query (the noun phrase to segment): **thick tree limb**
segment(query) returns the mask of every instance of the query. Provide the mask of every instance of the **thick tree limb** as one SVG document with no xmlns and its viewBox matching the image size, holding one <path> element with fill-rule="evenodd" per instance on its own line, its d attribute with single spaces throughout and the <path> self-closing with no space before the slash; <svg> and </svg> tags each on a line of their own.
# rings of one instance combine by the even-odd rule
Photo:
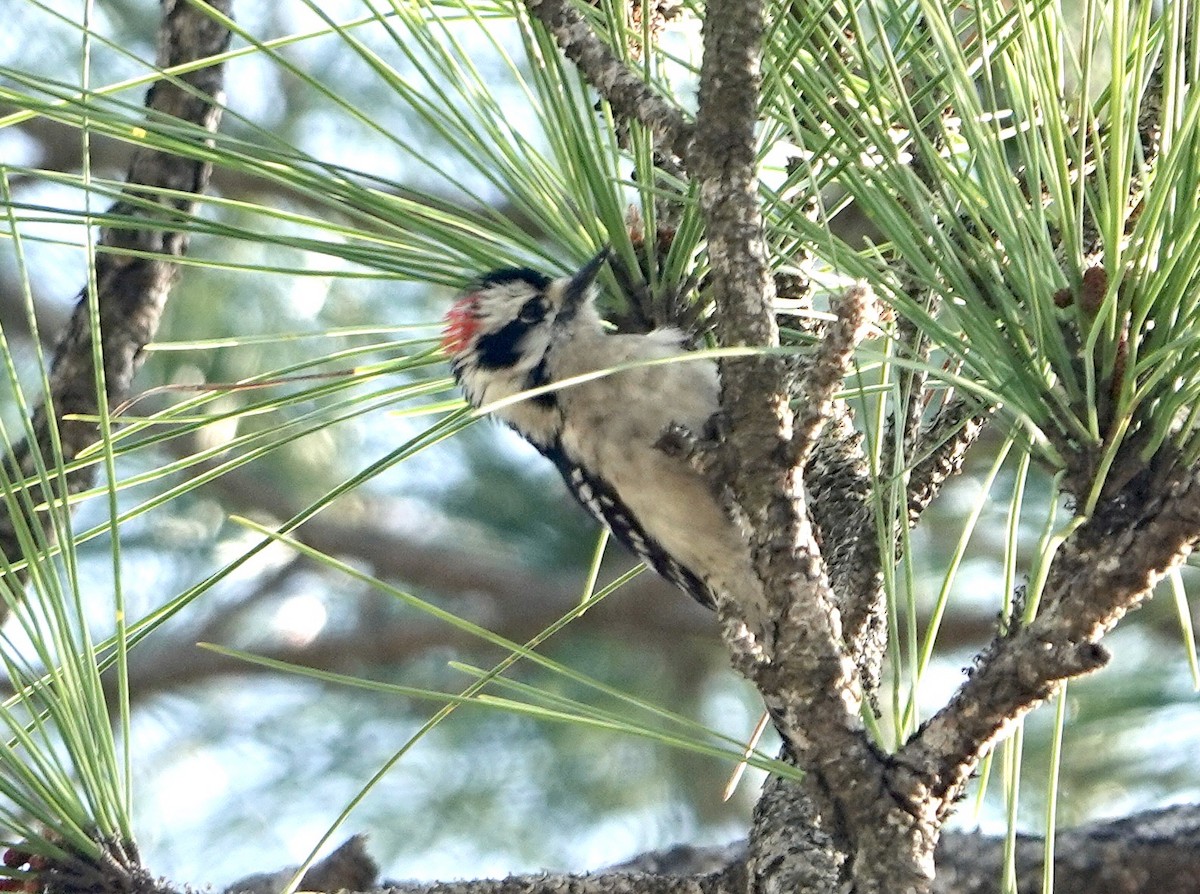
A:
<svg viewBox="0 0 1200 894">
<path fill-rule="evenodd" d="M 386 882 L 382 890 L 363 878 L 374 878 L 375 866 L 356 835 L 306 874 L 302 890 L 336 891 L 340 888 L 381 890 L 396 894 L 495 894 L 499 892 L 605 894 L 653 894 L 660 891 L 744 894 L 745 880 L 739 869 L 747 857 L 744 843 L 704 848 L 684 846 L 645 855 L 588 876 L 541 875 L 452 883 Z M 1099 822 L 1058 833 L 1055 860 L 1055 891 L 1061 894 L 1193 894 L 1200 874 L 1200 806 L 1186 805 L 1142 813 L 1112 822 Z M 1000 894 L 1001 867 L 1006 855 L 1004 838 L 967 832 L 946 832 L 937 849 L 939 874 L 934 886 L 934 894 Z M 1044 841 L 1038 837 L 1019 835 L 1014 857 L 1019 894 L 1034 894 L 1042 890 Z M 242 891 L 271 894 L 290 878 L 294 868 L 242 879 L 226 889 L 226 894 Z"/>
<path fill-rule="evenodd" d="M 171 223 L 195 212 L 195 199 L 144 190 L 140 187 L 198 195 L 205 189 L 211 165 L 150 149 L 138 149 L 130 164 L 125 197 L 114 204 L 109 213 L 146 220 L 146 227 L 101 228 L 95 265 L 105 388 L 110 404 L 127 397 L 133 377 L 143 360 L 142 348 L 155 334 L 178 267 L 169 259 L 185 254 L 189 240 L 188 232 L 171 228 Z M 67 416 L 96 417 L 100 405 L 96 389 L 89 301 L 85 288 L 55 352 L 49 376 L 49 395 L 32 417 L 32 437 L 4 459 L 7 473 L 12 480 L 36 478 L 39 463 L 54 468 L 54 442 L 57 437 L 64 462 L 71 462 L 100 437 L 97 423 Z M 180 119 L 212 133 L 219 123 L 223 67 L 215 65 L 183 75 L 180 82 L 157 81 L 146 94 L 149 130 L 165 119 Z M 158 66 L 165 68 L 218 54 L 228 46 L 229 32 L 186 2 L 164 0 Z M 0 550 L 11 564 L 22 556 L 18 531 L 31 524 L 53 535 L 48 515 L 33 516 L 33 507 L 45 499 L 35 487 L 26 493 L 24 517 L 0 517 Z M 89 465 L 66 474 L 68 493 L 76 493 L 93 484 L 96 466 Z M 18 598 L 24 575 L 7 580 L 11 598 Z M 230 0 L 212 0 L 211 6 L 228 13 Z M 8 613 L 8 602 L 0 605 L 0 621 Z"/>
<path fill-rule="evenodd" d="M 1111 822 L 1098 822 L 1056 835 L 1054 883 L 1055 894 L 1193 894 L 1200 878 L 1200 810 L 1192 804 L 1139 814 Z M 934 887 L 935 894 L 999 894 L 1005 852 L 1000 839 L 975 834 L 949 833 L 938 851 L 939 875 Z M 1014 858 L 1019 881 L 1018 894 L 1037 894 L 1042 891 L 1044 841 L 1039 837 L 1019 835 Z"/>
<path fill-rule="evenodd" d="M 1185 560 L 1200 534 L 1200 473 L 1193 471 L 1155 495 L 1129 493 L 1092 517 L 1063 544 L 1050 569 L 1040 612 L 1028 625 L 993 643 L 950 703 L 936 714 L 898 754 L 892 775 L 895 787 L 920 790 L 942 817 L 948 813 L 983 753 L 995 742 L 1007 726 L 1055 692 L 1063 680 L 1103 667 L 1109 656 L 1098 640 L 1128 612 L 1149 596 L 1158 579 Z"/>
<path fill-rule="evenodd" d="M 703 876 L 699 877 L 637 873 L 598 874 L 593 876 L 547 873 L 530 876 L 514 876 L 504 879 L 461 882 L 443 882 L 412 887 L 400 886 L 382 889 L 393 894 L 724 894 L 733 890 L 724 884 L 722 876 Z"/>
<path fill-rule="evenodd" d="M 1200 806 L 1184 805 L 1150 811 L 1113 821 L 1102 821 L 1059 832 L 1056 837 L 1054 890 L 1059 894 L 1193 894 L 1200 874 Z M 1005 853 L 1003 837 L 956 831 L 943 834 L 937 850 L 938 875 L 934 885 L 934 894 L 999 894 Z M 678 873 L 707 874 L 742 859 L 742 850 L 737 844 L 715 848 L 672 849 L 670 864 Z M 1019 835 L 1014 858 L 1019 894 L 1041 893 L 1045 841 L 1037 836 Z M 649 866 L 653 866 L 658 855 L 649 854 Z M 637 860 L 620 868 L 638 868 Z"/>
<path fill-rule="evenodd" d="M 765 890 L 836 890 L 850 882 L 861 892 L 926 888 L 931 878 L 934 834 L 891 800 L 883 785 L 881 760 L 864 735 L 860 719 L 861 695 L 856 667 L 842 644 L 841 623 L 808 513 L 792 441 L 794 421 L 777 364 L 770 358 L 722 363 L 723 403 L 731 435 L 719 446 L 737 506 L 741 510 L 768 603 L 769 625 L 739 613 L 739 606 L 718 605 L 736 665 L 758 685 L 793 758 L 808 775 L 804 790 L 812 801 L 788 803 L 767 793 L 756 815 L 750 870 L 753 888 Z M 719 337 L 725 345 L 774 345 L 778 336 L 771 310 L 772 282 L 758 203 L 754 132 L 757 121 L 762 5 L 754 0 L 728 0 L 707 7 L 697 132 L 690 168 L 698 180 L 708 243 L 711 289 L 719 311 Z M 767 634 L 757 644 L 738 634 L 739 620 L 750 632 Z M 796 833 L 800 829 L 817 831 L 811 843 Z"/>
</svg>

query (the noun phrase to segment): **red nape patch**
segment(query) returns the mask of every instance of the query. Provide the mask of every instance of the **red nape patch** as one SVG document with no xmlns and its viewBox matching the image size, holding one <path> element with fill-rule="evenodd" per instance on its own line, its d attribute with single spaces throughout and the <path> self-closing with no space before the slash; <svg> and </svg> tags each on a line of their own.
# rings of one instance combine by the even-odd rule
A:
<svg viewBox="0 0 1200 894">
<path fill-rule="evenodd" d="M 478 326 L 478 294 L 472 293 L 464 296 L 456 301 L 445 316 L 446 325 L 443 333 L 442 347 L 449 354 L 456 355 L 467 347 Z"/>
</svg>

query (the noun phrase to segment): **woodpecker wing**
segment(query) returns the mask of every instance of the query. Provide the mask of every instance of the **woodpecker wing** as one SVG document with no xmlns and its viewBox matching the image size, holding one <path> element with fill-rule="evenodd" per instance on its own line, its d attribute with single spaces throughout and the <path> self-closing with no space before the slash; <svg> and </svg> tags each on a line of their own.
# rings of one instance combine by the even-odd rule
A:
<svg viewBox="0 0 1200 894">
<path fill-rule="evenodd" d="M 616 540 L 660 575 L 708 608 L 715 608 L 715 600 L 711 589 L 696 574 L 676 560 L 653 538 L 649 536 L 637 518 L 628 510 L 610 487 L 572 460 L 560 443 L 540 450 L 555 465 L 573 496 L 589 513 L 608 528 Z"/>
</svg>

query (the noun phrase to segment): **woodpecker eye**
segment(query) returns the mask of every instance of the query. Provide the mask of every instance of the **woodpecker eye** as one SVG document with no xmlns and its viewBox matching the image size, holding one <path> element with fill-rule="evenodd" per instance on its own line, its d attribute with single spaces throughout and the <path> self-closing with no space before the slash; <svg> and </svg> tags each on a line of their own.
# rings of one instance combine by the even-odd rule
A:
<svg viewBox="0 0 1200 894">
<path fill-rule="evenodd" d="M 530 324 L 540 322 L 545 316 L 547 308 L 544 297 L 538 296 L 527 300 L 522 306 L 518 314 L 518 319 L 523 322 Z"/>
</svg>

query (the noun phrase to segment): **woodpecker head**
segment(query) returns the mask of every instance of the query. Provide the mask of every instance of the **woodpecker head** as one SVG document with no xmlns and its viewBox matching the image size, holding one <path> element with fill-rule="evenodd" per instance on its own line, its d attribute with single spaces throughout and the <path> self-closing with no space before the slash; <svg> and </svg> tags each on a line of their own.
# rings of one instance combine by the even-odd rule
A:
<svg viewBox="0 0 1200 894">
<path fill-rule="evenodd" d="M 546 356 L 554 338 L 572 324 L 600 323 L 593 304 L 594 282 L 609 253 L 607 246 L 574 275 L 553 279 L 529 268 L 507 268 L 489 272 L 473 284 L 457 299 L 447 314 L 442 345 L 451 359 L 453 372 L 471 405 L 478 407 L 547 383 Z M 497 414 L 540 446 L 547 446 L 549 439 L 538 444 L 538 437 L 552 438 L 551 417 L 556 415 L 554 394 L 542 394 L 498 410 Z"/>
</svg>

